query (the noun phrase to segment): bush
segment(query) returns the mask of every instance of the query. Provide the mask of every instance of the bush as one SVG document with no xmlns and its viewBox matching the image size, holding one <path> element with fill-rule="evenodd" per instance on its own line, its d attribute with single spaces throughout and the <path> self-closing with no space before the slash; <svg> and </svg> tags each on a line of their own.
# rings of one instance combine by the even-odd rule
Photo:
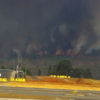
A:
<svg viewBox="0 0 100 100">
<path fill-rule="evenodd" d="M 83 78 L 93 78 L 91 71 L 89 68 L 75 68 L 74 70 L 73 68 L 73 73 L 72 77 Z"/>
<path fill-rule="evenodd" d="M 87 69 L 84 69 L 83 74 L 84 78 L 93 78 L 91 71 L 89 68 L 85 68 Z"/>
<path fill-rule="evenodd" d="M 38 71 L 38 76 L 41 76 L 41 72 L 42 73 L 40 69 Z"/>
<path fill-rule="evenodd" d="M 72 77 L 80 78 L 83 77 L 83 69 L 81 68 L 77 68 L 73 69 L 73 72 Z"/>
<path fill-rule="evenodd" d="M 57 64 L 53 66 L 52 74 L 59 75 L 71 75 L 71 71 L 73 70 L 72 66 L 69 60 L 64 60 L 62 61 L 61 61 Z"/>
<path fill-rule="evenodd" d="M 65 60 L 61 61 L 57 64 L 54 65 L 52 70 L 49 66 L 48 72 L 49 76 L 50 74 L 55 75 L 65 75 L 77 78 L 93 78 L 91 71 L 89 68 L 84 68 L 78 67 L 80 68 L 72 68 L 72 66 L 69 60 Z M 50 72 L 50 70 L 51 70 L 51 71 Z"/>
<path fill-rule="evenodd" d="M 50 75 L 51 73 L 51 64 L 48 69 L 48 71 L 47 75 Z"/>
<path fill-rule="evenodd" d="M 27 69 L 23 67 L 22 69 L 24 73 L 25 71 L 27 75 L 31 75 L 30 71 L 28 70 L 30 69 Z"/>
<path fill-rule="evenodd" d="M 5 69 L 5 66 L 2 66 L 1 69 Z"/>
</svg>

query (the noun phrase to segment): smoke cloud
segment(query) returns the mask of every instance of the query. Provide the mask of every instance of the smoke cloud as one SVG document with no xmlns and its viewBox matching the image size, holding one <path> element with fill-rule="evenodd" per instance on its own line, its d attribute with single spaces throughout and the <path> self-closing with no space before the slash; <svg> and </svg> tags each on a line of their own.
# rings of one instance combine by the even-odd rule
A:
<svg viewBox="0 0 100 100">
<path fill-rule="evenodd" d="M 12 57 L 16 56 L 17 53 L 21 53 L 23 56 L 28 55 L 32 55 L 36 53 L 37 53 L 42 56 L 43 55 L 60 55 L 58 54 L 66 55 L 70 54 L 73 55 L 78 54 L 81 52 L 84 54 L 90 54 L 94 53 L 92 51 L 94 50 L 98 52 L 100 49 L 100 8 L 99 3 L 100 5 L 100 0 L 0 0 L 0 57 Z"/>
</svg>

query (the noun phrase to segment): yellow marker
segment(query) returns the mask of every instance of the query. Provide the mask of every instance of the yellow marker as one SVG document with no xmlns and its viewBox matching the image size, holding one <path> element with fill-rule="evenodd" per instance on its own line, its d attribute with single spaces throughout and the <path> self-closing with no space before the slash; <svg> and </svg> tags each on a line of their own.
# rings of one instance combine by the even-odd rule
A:
<svg viewBox="0 0 100 100">
<path fill-rule="evenodd" d="M 18 82 L 21 82 L 21 79 L 19 77 Z"/>
<path fill-rule="evenodd" d="M 67 76 L 64 77 L 67 78 Z"/>
<path fill-rule="evenodd" d="M 65 78 L 65 76 L 61 77 L 64 78 Z"/>
<path fill-rule="evenodd" d="M 20 78 L 19 81 L 22 82 L 22 78 Z"/>
<path fill-rule="evenodd" d="M 19 81 L 22 82 L 22 78 L 21 77 Z"/>
<path fill-rule="evenodd" d="M 23 82 L 25 82 L 25 79 L 23 79 Z"/>
<path fill-rule="evenodd" d="M 5 78 L 3 78 L 3 82 L 5 82 Z"/>
<path fill-rule="evenodd" d="M 68 78 L 71 78 L 69 75 Z"/>
<path fill-rule="evenodd" d="M 18 81 L 17 77 L 15 80 L 16 81 Z"/>
<path fill-rule="evenodd" d="M 60 76 L 60 78 L 64 78 L 64 76 Z"/>
<path fill-rule="evenodd" d="M 53 75 L 53 77 L 56 77 L 56 75 Z"/>
<path fill-rule="evenodd" d="M 14 78 L 11 78 L 10 81 L 14 81 Z"/>
<path fill-rule="evenodd" d="M 57 75 L 57 78 L 59 78 L 59 75 Z"/>
<path fill-rule="evenodd" d="M 2 83 L 3 82 L 3 78 L 1 78 Z"/>
<path fill-rule="evenodd" d="M 7 82 L 7 79 L 5 77 L 5 82 Z"/>
<path fill-rule="evenodd" d="M 17 78 L 16 81 L 19 81 L 19 78 Z"/>
<path fill-rule="evenodd" d="M 22 78 L 20 78 L 19 81 L 22 82 Z"/>
<path fill-rule="evenodd" d="M 3 78 L 0 80 L 3 81 Z"/>
<path fill-rule="evenodd" d="M 2 78 L 0 78 L 0 81 L 2 81 Z"/>
<path fill-rule="evenodd" d="M 7 79 L 5 77 L 5 82 L 7 82 Z"/>
<path fill-rule="evenodd" d="M 50 77 L 53 77 L 53 75 L 50 75 Z"/>
<path fill-rule="evenodd" d="M 5 82 L 6 82 L 6 79 L 4 77 L 2 81 Z"/>
<path fill-rule="evenodd" d="M 4 78 L 2 80 L 4 83 Z"/>
</svg>

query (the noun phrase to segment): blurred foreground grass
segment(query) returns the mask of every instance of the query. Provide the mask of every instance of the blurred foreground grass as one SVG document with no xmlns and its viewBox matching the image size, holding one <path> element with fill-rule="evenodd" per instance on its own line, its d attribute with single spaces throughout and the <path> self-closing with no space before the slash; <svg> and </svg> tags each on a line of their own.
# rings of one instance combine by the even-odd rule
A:
<svg viewBox="0 0 100 100">
<path fill-rule="evenodd" d="M 56 99 L 53 97 L 43 96 L 39 96 L 27 95 L 14 94 L 12 94 L 0 93 L 0 97 L 15 98 L 21 98 L 25 99 L 23 98 L 28 99 L 34 99 L 32 98 L 37 99 Z"/>
<path fill-rule="evenodd" d="M 36 99 L 49 100 L 56 100 L 56 97 L 42 96 L 26 95 L 16 94 L 12 94 L 0 93 L 0 98 L 14 98 L 27 99 Z M 64 100 L 68 100 L 70 99 L 64 98 L 58 98 Z"/>
</svg>

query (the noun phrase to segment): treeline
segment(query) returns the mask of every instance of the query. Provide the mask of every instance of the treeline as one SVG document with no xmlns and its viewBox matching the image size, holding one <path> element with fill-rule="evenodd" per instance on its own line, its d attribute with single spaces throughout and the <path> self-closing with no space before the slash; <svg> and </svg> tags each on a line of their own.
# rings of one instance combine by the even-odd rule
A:
<svg viewBox="0 0 100 100">
<path fill-rule="evenodd" d="M 48 75 L 63 75 L 70 76 L 74 78 L 93 78 L 91 71 L 89 68 L 82 68 L 78 67 L 80 68 L 76 67 L 78 68 L 73 68 L 69 60 L 62 60 L 64 61 L 61 61 L 57 64 L 53 65 L 55 66 L 49 66 L 48 73 Z"/>
<path fill-rule="evenodd" d="M 93 78 L 93 76 L 90 69 L 88 68 L 76 67 L 78 68 L 73 68 L 70 61 L 68 60 L 62 60 L 64 61 L 60 61 L 59 63 L 52 66 L 49 66 L 48 72 L 47 75 L 63 75 L 70 76 L 74 78 Z M 22 67 L 22 70 L 28 75 L 32 75 L 32 74 L 28 68 L 27 69 L 24 67 Z M 37 74 L 35 75 L 41 76 L 43 72 L 42 73 L 41 69 L 38 69 Z M 13 69 L 13 67 L 8 68 L 4 66 L 1 66 L 1 69 L 7 69 L 5 68 L 9 69 Z"/>
</svg>

